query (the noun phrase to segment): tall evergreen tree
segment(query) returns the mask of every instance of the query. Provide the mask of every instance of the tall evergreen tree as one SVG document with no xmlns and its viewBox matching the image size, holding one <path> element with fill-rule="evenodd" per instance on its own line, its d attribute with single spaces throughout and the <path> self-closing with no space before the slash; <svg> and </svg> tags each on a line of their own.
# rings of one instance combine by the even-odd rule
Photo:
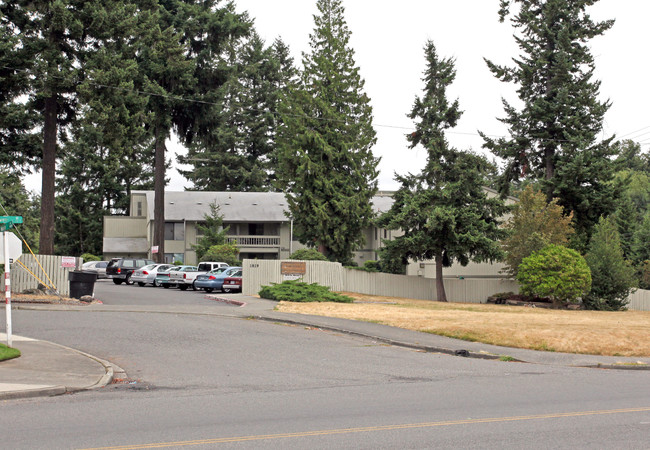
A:
<svg viewBox="0 0 650 450">
<path fill-rule="evenodd" d="M 601 102 L 598 98 L 600 82 L 593 80 L 595 64 L 588 45 L 588 40 L 601 35 L 613 25 L 613 21 L 594 22 L 585 10 L 598 0 L 501 0 L 499 14 L 501 22 L 510 15 L 510 7 L 519 6 L 511 21 L 513 26 L 522 33 L 515 37 L 522 53 L 513 67 L 500 66 L 486 60 L 490 71 L 501 81 L 514 83 L 518 86 L 517 93 L 524 106 L 519 109 L 504 100 L 505 118 L 499 119 L 509 127 L 509 138 L 493 139 L 483 135 L 485 146 L 507 162 L 501 185 L 502 192 L 507 192 L 510 182 L 528 178 L 543 179 L 548 202 L 556 198 L 567 214 L 573 212 L 579 247 L 585 247 L 592 226 L 599 220 L 600 216 L 609 214 L 613 209 L 619 190 L 611 181 L 613 174 L 611 138 L 599 143 L 597 139 L 602 130 L 603 117 L 610 105 L 609 101 Z"/>
<path fill-rule="evenodd" d="M 78 87 L 80 106 L 79 118 L 71 130 L 72 139 L 64 145 L 57 181 L 57 204 L 56 250 L 60 253 L 79 255 L 86 252 L 102 254 L 103 215 L 129 213 L 130 192 L 134 189 L 150 189 L 153 184 L 153 156 L 150 131 L 146 129 L 148 118 L 146 111 L 148 96 L 142 94 L 143 82 L 136 58 L 154 23 L 154 15 L 150 12 L 139 10 L 133 2 L 115 2 L 106 21 L 113 25 L 104 31 L 102 46 L 85 60 L 85 78 Z"/>
<path fill-rule="evenodd" d="M 54 220 L 55 174 L 58 139 L 65 138 L 66 127 L 74 120 L 76 104 L 76 84 L 83 76 L 80 63 L 84 53 L 90 51 L 95 32 L 102 23 L 100 2 L 89 2 L 74 0 L 61 0 L 56 2 L 19 0 L 3 4 L 3 12 L 19 37 L 21 50 L 25 61 L 29 61 L 30 83 L 27 106 L 38 114 L 37 122 L 42 128 L 42 147 L 39 164 L 42 171 L 41 221 L 39 251 L 44 254 L 52 254 L 54 250 Z"/>
<path fill-rule="evenodd" d="M 139 62 L 150 84 L 147 91 L 157 94 L 150 97 L 149 109 L 154 117 L 152 126 L 155 145 L 154 170 L 155 174 L 154 187 L 155 195 L 153 244 L 160 248 L 157 257 L 161 263 L 164 256 L 164 198 L 166 155 L 166 140 L 174 129 L 178 134 L 183 144 L 190 146 L 196 137 L 208 132 L 215 124 L 214 117 L 211 113 L 212 104 L 220 101 L 218 90 L 228 79 L 228 65 L 223 63 L 223 53 L 231 40 L 247 34 L 250 24 L 246 14 L 237 14 L 233 2 L 222 5 L 220 0 L 160 0 L 160 21 L 149 48 L 142 52 Z M 179 97 L 195 100 L 191 102 L 178 101 Z"/>
<path fill-rule="evenodd" d="M 439 59 L 433 42 L 428 41 L 425 47 L 427 67 L 424 73 L 424 96 L 416 99 L 409 117 L 416 121 L 416 131 L 406 136 L 412 149 L 421 144 L 427 151 L 427 164 L 420 175 L 395 176 L 402 186 L 394 195 L 394 202 L 390 210 L 383 214 L 378 221 L 378 225 L 385 228 L 402 230 L 403 234 L 391 241 L 385 241 L 386 255 L 401 258 L 403 265 L 410 259 L 417 260 L 435 259 L 437 296 L 438 301 L 447 301 L 443 281 L 443 267 L 448 267 L 457 262 L 464 266 L 471 260 L 477 262 L 498 260 L 501 256 L 499 241 L 505 234 L 500 230 L 498 220 L 507 210 L 501 198 L 488 198 L 483 188 L 490 166 L 484 157 L 450 148 L 444 131 L 455 126 L 462 113 L 457 99 L 450 103 L 447 97 L 447 89 L 454 81 L 456 73 L 453 59 Z"/>
<path fill-rule="evenodd" d="M 277 111 L 280 95 L 288 86 L 295 73 L 292 62 L 285 59 L 289 53 L 283 54 L 286 48 L 280 41 L 269 47 L 264 47 L 264 41 L 253 31 L 249 38 L 235 40 L 229 53 L 230 77 L 221 90 L 223 100 L 212 107 L 212 116 L 215 120 L 215 126 L 196 136 L 186 156 L 179 157 L 179 162 L 192 164 L 192 169 L 179 172 L 194 183 L 194 189 L 209 190 L 266 191 L 272 188 L 271 181 L 273 174 L 270 159 L 275 147 L 275 133 L 279 123 Z"/>
<path fill-rule="evenodd" d="M 297 237 L 304 244 L 317 247 L 330 259 L 343 262 L 351 261 L 352 254 L 363 242 L 363 228 L 369 225 L 372 215 L 371 200 L 377 189 L 377 165 L 379 160 L 373 156 L 371 149 L 377 139 L 372 124 L 372 111 L 369 98 L 363 91 L 364 83 L 355 64 L 353 51 L 349 46 L 350 32 L 344 18 L 344 9 L 340 0 L 318 0 L 314 31 L 310 36 L 311 53 L 303 53 L 303 71 L 297 88 L 291 92 L 283 108 L 283 125 L 277 155 L 278 165 L 276 174 L 279 188 L 285 190 Z"/>
<path fill-rule="evenodd" d="M 3 1 L 0 5 L 0 146 L 2 150 L 0 154 L 0 166 L 10 168 L 18 173 L 29 171 L 30 166 L 34 166 L 40 153 L 38 135 L 33 132 L 35 116 L 21 100 L 22 96 L 29 92 L 29 73 L 27 69 L 30 63 L 30 58 L 25 53 L 26 49 L 20 44 L 20 40 L 17 34 L 18 27 L 9 20 L 4 14 L 9 6 Z"/>
</svg>

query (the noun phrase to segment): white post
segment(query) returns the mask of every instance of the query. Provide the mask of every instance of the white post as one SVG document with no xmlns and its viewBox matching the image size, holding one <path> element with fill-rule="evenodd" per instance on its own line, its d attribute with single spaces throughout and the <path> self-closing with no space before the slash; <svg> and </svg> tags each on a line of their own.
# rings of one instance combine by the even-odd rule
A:
<svg viewBox="0 0 650 450">
<path fill-rule="evenodd" d="M 8 348 L 12 346 L 12 332 L 11 309 L 11 288 L 10 277 L 9 242 L 9 232 L 5 230 L 3 233 L 4 245 L 4 256 L 5 278 L 5 287 L 6 309 L 6 324 L 7 344 Z"/>
<path fill-rule="evenodd" d="M 293 240 L 293 218 L 291 218 L 290 221 L 290 237 L 289 250 L 290 256 L 293 252 L 293 244 L 292 246 Z"/>
</svg>

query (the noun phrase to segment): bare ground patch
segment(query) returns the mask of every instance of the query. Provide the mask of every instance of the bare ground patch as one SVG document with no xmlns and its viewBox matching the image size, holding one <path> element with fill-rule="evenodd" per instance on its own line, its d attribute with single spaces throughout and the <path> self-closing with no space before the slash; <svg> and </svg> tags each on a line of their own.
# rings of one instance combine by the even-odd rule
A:
<svg viewBox="0 0 650 450">
<path fill-rule="evenodd" d="M 561 352 L 616 356 L 650 356 L 650 312 L 636 311 L 614 312 L 555 310 L 504 305 L 457 303 L 442 303 L 431 301 L 365 295 L 344 292 L 355 299 L 355 303 L 301 303 L 279 302 L 277 310 L 284 312 L 318 315 L 373 322 L 402 328 L 502 346 Z"/>
</svg>

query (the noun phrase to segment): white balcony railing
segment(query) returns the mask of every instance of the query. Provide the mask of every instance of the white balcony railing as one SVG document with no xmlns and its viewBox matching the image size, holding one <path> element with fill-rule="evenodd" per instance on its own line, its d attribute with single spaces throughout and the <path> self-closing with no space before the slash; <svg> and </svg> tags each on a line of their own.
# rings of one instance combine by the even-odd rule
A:
<svg viewBox="0 0 650 450">
<path fill-rule="evenodd" d="M 239 247 L 255 247 L 278 248 L 280 247 L 280 236 L 227 236 L 227 242 L 236 244 Z"/>
</svg>

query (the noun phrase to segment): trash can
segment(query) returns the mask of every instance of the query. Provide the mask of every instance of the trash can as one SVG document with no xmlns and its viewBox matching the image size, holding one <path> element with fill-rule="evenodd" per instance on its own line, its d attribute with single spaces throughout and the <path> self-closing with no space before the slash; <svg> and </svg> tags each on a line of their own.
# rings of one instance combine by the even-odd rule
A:
<svg viewBox="0 0 650 450">
<path fill-rule="evenodd" d="M 70 271 L 68 275 L 70 287 L 70 297 L 78 299 L 86 295 L 92 296 L 94 291 L 94 285 L 98 275 L 94 272 L 86 271 Z"/>
</svg>

